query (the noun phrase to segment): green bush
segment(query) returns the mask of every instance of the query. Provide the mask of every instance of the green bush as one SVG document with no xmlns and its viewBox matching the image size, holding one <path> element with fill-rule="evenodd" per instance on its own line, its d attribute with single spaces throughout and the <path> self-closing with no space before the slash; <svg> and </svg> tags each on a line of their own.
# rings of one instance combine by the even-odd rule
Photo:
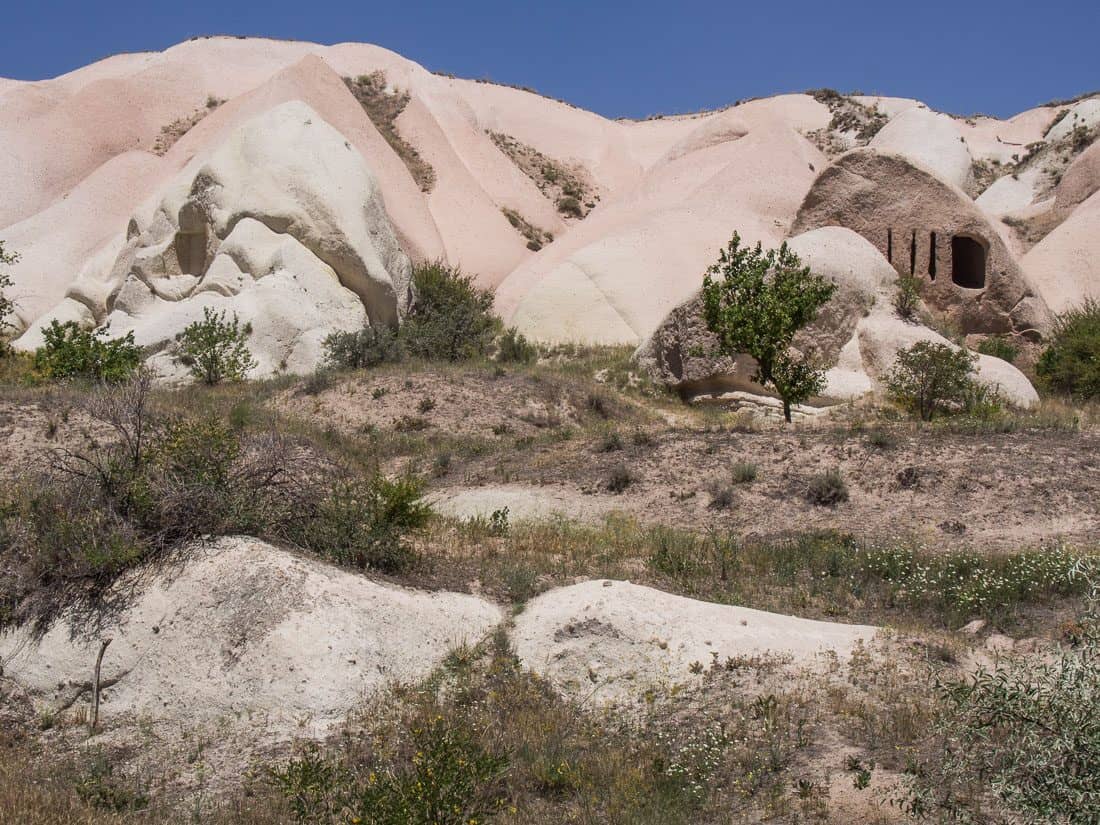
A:
<svg viewBox="0 0 1100 825">
<path fill-rule="evenodd" d="M 971 377 L 975 368 L 975 357 L 967 351 L 944 344 L 921 341 L 897 353 L 895 364 L 887 376 L 887 388 L 892 397 L 904 407 L 918 414 L 923 421 L 930 421 L 936 413 L 962 409 L 972 384 Z"/>
<path fill-rule="evenodd" d="M 14 284 L 6 272 L 0 271 L 0 357 L 7 355 L 10 350 L 8 339 L 9 331 L 15 328 L 8 318 L 14 311 L 14 303 L 4 292 Z M 18 259 L 18 254 L 6 252 L 2 241 L 0 241 L 0 266 L 5 266 L 15 263 Z"/>
<path fill-rule="evenodd" d="M 921 279 L 912 275 L 899 275 L 897 289 L 894 299 L 894 307 L 899 316 L 907 321 L 915 318 L 921 304 Z"/>
<path fill-rule="evenodd" d="M 341 563 L 393 573 L 404 571 L 415 562 L 415 554 L 405 541 L 406 533 L 424 526 L 430 514 L 430 507 L 421 500 L 422 484 L 414 478 L 402 478 L 392 482 L 381 475 L 370 478 L 339 482 L 312 506 L 292 537 L 298 544 Z"/>
<path fill-rule="evenodd" d="M 44 343 L 35 353 L 35 370 L 44 377 L 54 379 L 80 378 L 115 383 L 127 380 L 134 374 L 141 362 L 142 351 L 134 342 L 133 332 L 129 332 L 121 338 L 110 339 L 106 328 L 90 331 L 83 330 L 73 321 L 62 324 L 55 320 L 43 331 Z"/>
<path fill-rule="evenodd" d="M 186 366 L 195 378 L 209 385 L 215 385 L 225 380 L 241 381 L 257 364 L 247 347 L 247 340 L 253 331 L 250 324 L 241 324 L 235 313 L 231 320 L 226 320 L 226 312 L 218 313 L 205 306 L 203 320 L 194 322 L 186 327 L 178 338 L 176 360 Z"/>
<path fill-rule="evenodd" d="M 935 757 L 912 767 L 901 807 L 916 818 L 963 822 L 1008 821 L 1083 824 L 1100 822 L 1100 651 L 1100 625 L 1097 614 L 1097 594 L 1094 588 L 1077 644 L 1053 656 L 1015 656 L 965 678 L 949 678 L 939 684 L 938 719 L 933 729 Z"/>
<path fill-rule="evenodd" d="M 1049 345 L 1042 354 L 1035 368 L 1040 379 L 1049 390 L 1071 396 L 1079 400 L 1100 399 L 1100 301 L 1089 299 L 1080 307 L 1069 311 L 1059 316 Z"/>
<path fill-rule="evenodd" d="M 496 360 L 500 362 L 530 364 L 538 359 L 538 348 L 532 344 L 514 327 L 510 327 L 503 332 L 498 340 L 498 348 Z"/>
<path fill-rule="evenodd" d="M 1018 348 L 1008 338 L 1001 336 L 989 336 L 980 342 L 978 346 L 977 351 L 982 354 L 998 358 L 1013 364 L 1019 353 Z"/>
<path fill-rule="evenodd" d="M 557 201 L 557 209 L 563 214 L 577 218 L 584 218 L 584 213 L 582 205 L 576 197 L 566 195 Z"/>
<path fill-rule="evenodd" d="M 361 330 L 336 332 L 328 336 L 323 343 L 326 363 L 332 367 L 338 368 L 359 369 L 373 367 L 385 363 L 393 363 L 401 361 L 404 355 L 402 344 L 397 334 L 387 326 L 367 326 Z"/>
<path fill-rule="evenodd" d="M 413 272 L 414 302 L 399 333 L 407 353 L 421 358 L 454 362 L 487 356 L 501 323 L 492 313 L 493 297 L 491 292 L 478 288 L 472 278 L 440 262 L 418 266 Z"/>
<path fill-rule="evenodd" d="M 833 469 L 810 477 L 806 490 L 806 497 L 809 502 L 815 505 L 833 507 L 840 503 L 848 501 L 849 495 L 847 486 L 839 470 Z"/>
<path fill-rule="evenodd" d="M 734 484 L 748 484 L 753 482 L 757 479 L 758 473 L 758 469 L 756 464 L 749 462 L 739 461 L 732 464 L 732 480 Z"/>
</svg>

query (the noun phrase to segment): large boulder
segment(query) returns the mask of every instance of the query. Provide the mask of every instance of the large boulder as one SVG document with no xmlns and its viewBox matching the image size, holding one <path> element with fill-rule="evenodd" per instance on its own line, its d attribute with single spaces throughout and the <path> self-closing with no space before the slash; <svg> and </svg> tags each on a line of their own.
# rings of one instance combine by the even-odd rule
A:
<svg viewBox="0 0 1100 825">
<path fill-rule="evenodd" d="M 236 314 L 251 324 L 255 333 L 251 346 L 261 366 L 257 376 L 284 370 L 307 371 L 318 364 L 321 342 L 329 332 L 372 324 L 397 325 L 409 301 L 411 265 L 398 243 L 374 177 L 360 153 L 304 103 L 288 101 L 239 126 L 213 151 L 196 158 L 168 183 L 153 202 L 130 218 L 127 242 L 110 269 L 76 279 L 63 303 L 41 318 L 17 343 L 30 350 L 41 342 L 41 327 L 53 319 L 79 318 L 111 324 L 113 333 L 134 330 L 138 341 L 151 352 L 161 352 L 206 306 Z M 171 361 L 162 357 L 159 365 L 171 372 Z"/>
<path fill-rule="evenodd" d="M 513 635 L 516 653 L 525 666 L 542 675 L 564 693 L 600 703 L 639 699 L 653 687 L 701 683 L 704 670 L 749 657 L 767 658 L 796 670 L 813 666 L 821 655 L 846 660 L 856 648 L 875 639 L 876 627 L 815 621 L 735 606 L 715 604 L 678 596 L 628 582 L 595 580 L 549 591 L 532 600 L 516 618 Z"/>
<path fill-rule="evenodd" d="M 966 334 L 1014 334 L 1037 341 L 1049 330 L 1052 320 L 1049 310 L 1033 288 L 987 215 L 960 189 L 900 156 L 863 148 L 845 154 L 820 174 L 801 206 L 792 231 L 798 233 L 825 226 L 843 226 L 854 230 L 876 246 L 898 273 L 919 277 L 922 297 L 929 306 Z"/>
<path fill-rule="evenodd" d="M 971 184 L 973 159 L 957 122 L 950 116 L 921 107 L 911 107 L 891 119 L 874 137 L 869 144 L 870 148 L 883 153 L 900 155 L 911 162 L 932 172 L 937 178 L 964 190 Z"/>
<path fill-rule="evenodd" d="M 5 677 L 14 680 L 39 703 L 58 708 L 87 700 L 87 687 L 101 639 L 113 639 L 103 659 L 103 720 L 108 724 L 145 719 L 187 725 L 220 720 L 286 736 L 323 732 L 343 719 L 356 704 L 396 683 L 407 683 L 427 677 L 455 646 L 478 643 L 503 617 L 499 608 L 479 598 L 462 594 L 422 592 L 371 581 L 365 577 L 246 538 L 225 538 L 188 550 L 186 561 L 158 571 L 141 571 L 122 578 L 109 599 L 129 604 L 94 631 L 67 613 L 40 638 L 27 627 L 0 634 L 0 659 Z"/>
<path fill-rule="evenodd" d="M 1079 305 L 1089 298 L 1100 300 L 1100 190 L 1074 209 L 1065 221 L 1047 235 L 1023 257 L 1022 264 L 1038 293 L 1054 312 L 1060 313 Z"/>
<path fill-rule="evenodd" d="M 892 304 L 898 275 L 873 245 L 852 230 L 839 227 L 823 227 L 792 238 L 787 245 L 815 272 L 834 282 L 839 288 L 813 322 L 795 336 L 794 348 L 827 366 L 825 390 L 811 403 L 825 405 L 856 399 L 880 388 L 899 350 L 922 340 L 956 346 L 929 328 L 898 318 Z M 773 397 L 775 393 L 752 382 L 756 362 L 745 354 L 735 358 L 719 355 L 717 337 L 707 329 L 703 315 L 700 292 L 675 309 L 636 352 L 634 357 L 653 377 L 688 398 L 730 394 L 740 400 L 742 394 Z M 977 381 L 998 389 L 1010 402 L 1025 408 L 1035 404 L 1039 397 L 1025 376 L 1009 363 L 987 356 L 978 356 Z"/>
</svg>

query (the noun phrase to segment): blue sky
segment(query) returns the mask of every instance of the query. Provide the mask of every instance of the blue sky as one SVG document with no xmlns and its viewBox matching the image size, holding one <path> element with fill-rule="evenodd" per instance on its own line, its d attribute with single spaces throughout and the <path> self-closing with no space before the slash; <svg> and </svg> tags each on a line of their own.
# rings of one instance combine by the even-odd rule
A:
<svg viewBox="0 0 1100 825">
<path fill-rule="evenodd" d="M 609 116 L 640 117 L 656 113 L 713 108 L 741 98 L 822 87 L 916 97 L 943 111 L 1007 116 L 1040 103 L 1100 88 L 1100 0 L 924 1 L 793 2 L 777 0 L 686 2 L 504 2 L 500 0 L 457 2 L 302 0 L 238 3 L 227 0 L 128 1 L 116 0 L 32 0 L 8 4 L 0 21 L 0 76 L 30 79 L 51 77 L 116 52 L 161 49 L 195 35 L 218 33 L 258 35 L 332 43 L 352 40 L 380 44 L 435 70 L 525 85 Z"/>
</svg>

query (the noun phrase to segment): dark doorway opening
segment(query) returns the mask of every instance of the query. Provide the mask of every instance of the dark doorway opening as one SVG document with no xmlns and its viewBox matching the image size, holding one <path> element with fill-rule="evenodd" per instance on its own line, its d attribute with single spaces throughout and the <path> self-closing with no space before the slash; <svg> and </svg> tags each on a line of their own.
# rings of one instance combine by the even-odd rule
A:
<svg viewBox="0 0 1100 825">
<path fill-rule="evenodd" d="M 932 281 L 935 280 L 937 273 L 937 236 L 935 232 L 930 232 L 930 239 L 928 273 Z"/>
<path fill-rule="evenodd" d="M 986 277 L 986 250 L 983 244 L 974 238 L 963 236 L 953 236 L 951 245 L 952 255 L 952 279 L 954 283 L 962 287 L 972 289 L 984 289 Z"/>
<path fill-rule="evenodd" d="M 910 275 L 916 275 L 917 242 L 915 229 L 913 230 L 911 235 L 910 254 Z"/>
</svg>

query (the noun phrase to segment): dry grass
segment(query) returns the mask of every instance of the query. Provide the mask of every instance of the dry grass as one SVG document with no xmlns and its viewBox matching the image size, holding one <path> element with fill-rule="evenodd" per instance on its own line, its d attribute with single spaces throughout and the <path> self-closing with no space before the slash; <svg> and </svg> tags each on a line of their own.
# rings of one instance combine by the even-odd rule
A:
<svg viewBox="0 0 1100 825">
<path fill-rule="evenodd" d="M 344 79 L 349 90 L 357 99 L 372 122 L 401 159 L 423 192 L 431 192 L 436 180 L 436 173 L 429 163 L 420 156 L 419 152 L 400 135 L 395 122 L 410 100 L 408 91 L 397 89 L 390 93 L 386 91 L 387 86 L 384 72 L 377 71 L 368 75 Z"/>
</svg>

